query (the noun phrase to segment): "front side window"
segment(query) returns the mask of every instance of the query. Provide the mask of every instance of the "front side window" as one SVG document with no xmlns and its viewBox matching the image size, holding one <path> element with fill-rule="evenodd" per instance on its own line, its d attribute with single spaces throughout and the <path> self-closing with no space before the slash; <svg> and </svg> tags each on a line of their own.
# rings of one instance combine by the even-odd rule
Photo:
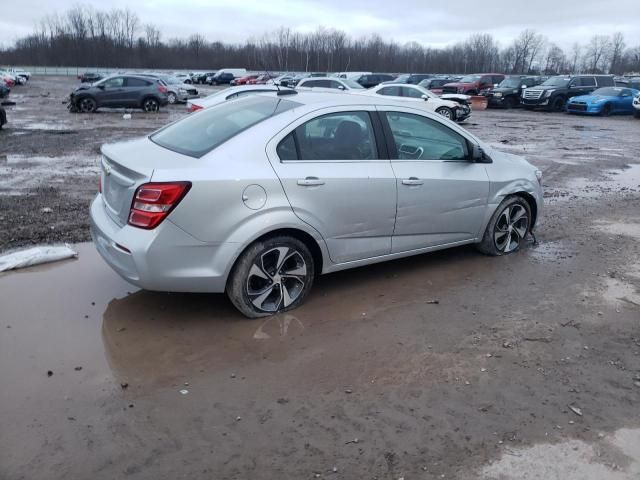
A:
<svg viewBox="0 0 640 480">
<path fill-rule="evenodd" d="M 405 160 L 468 160 L 468 148 L 466 140 L 459 134 L 448 127 L 434 120 L 418 115 L 399 112 L 385 112 L 395 143 L 396 151 L 391 153 L 392 159 Z"/>
<path fill-rule="evenodd" d="M 425 94 L 424 93 L 417 89 L 409 87 L 402 87 L 402 96 L 410 98 L 421 98 Z"/>
<path fill-rule="evenodd" d="M 586 87 L 596 86 L 596 82 L 594 77 L 581 77 L 578 84 L 579 86 Z"/>
<path fill-rule="evenodd" d="M 298 127 L 277 146 L 277 153 L 281 160 L 289 160 L 293 159 L 311 161 L 336 160 L 373 160 L 378 159 L 375 137 L 369 114 L 365 112 L 341 112 L 324 115 L 309 121 Z"/>
<path fill-rule="evenodd" d="M 106 88 L 119 88 L 123 86 L 124 82 L 124 78 L 122 77 L 113 77 L 115 78 L 110 78 L 106 80 L 103 84 Z"/>
</svg>

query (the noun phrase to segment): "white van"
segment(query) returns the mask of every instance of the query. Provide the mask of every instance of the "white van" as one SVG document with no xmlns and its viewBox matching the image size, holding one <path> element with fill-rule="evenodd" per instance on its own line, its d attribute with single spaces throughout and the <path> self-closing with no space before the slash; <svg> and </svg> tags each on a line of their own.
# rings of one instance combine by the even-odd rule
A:
<svg viewBox="0 0 640 480">
<path fill-rule="evenodd" d="M 339 79 L 340 78 L 347 79 L 351 79 L 358 78 L 363 75 L 370 75 L 373 73 L 371 72 L 341 72 L 337 75 Z"/>
</svg>

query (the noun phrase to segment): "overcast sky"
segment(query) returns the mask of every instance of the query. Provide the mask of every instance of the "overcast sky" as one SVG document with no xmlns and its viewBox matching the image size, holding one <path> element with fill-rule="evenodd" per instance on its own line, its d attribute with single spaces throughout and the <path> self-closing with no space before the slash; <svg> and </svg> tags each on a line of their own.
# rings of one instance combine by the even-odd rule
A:
<svg viewBox="0 0 640 480">
<path fill-rule="evenodd" d="M 425 0 L 137 0 L 85 0 L 4 0 L 0 16 L 0 44 L 6 46 L 18 38 L 31 32 L 42 16 L 49 13 L 61 13 L 73 5 L 84 4 L 104 9 L 129 7 L 137 13 L 143 23 L 152 23 L 160 27 L 164 39 L 175 37 L 186 37 L 194 33 L 202 33 L 210 40 L 241 42 L 250 37 L 284 26 L 306 33 L 322 26 L 340 29 L 355 37 L 378 32 L 385 40 L 392 39 L 401 42 L 416 41 L 424 45 L 441 46 L 457 42 L 475 32 L 490 33 L 504 46 L 524 28 L 533 28 L 567 50 L 575 41 L 585 44 L 593 34 L 610 34 L 618 30 L 625 34 L 627 46 L 640 45 L 640 0 L 617 0 L 613 2 L 598 0 L 513 0 L 484 2 L 476 0 L 431 1 Z"/>
</svg>

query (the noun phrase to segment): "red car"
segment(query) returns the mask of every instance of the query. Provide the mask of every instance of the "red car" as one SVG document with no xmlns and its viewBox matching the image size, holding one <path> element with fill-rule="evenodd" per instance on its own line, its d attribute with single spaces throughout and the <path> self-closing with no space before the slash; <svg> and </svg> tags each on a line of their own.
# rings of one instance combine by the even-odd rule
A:
<svg viewBox="0 0 640 480">
<path fill-rule="evenodd" d="M 15 86 L 15 83 L 13 79 L 7 76 L 2 76 L 0 73 L 0 81 L 1 81 L 9 88 L 11 88 Z"/>
<path fill-rule="evenodd" d="M 265 84 L 274 77 L 270 75 L 266 74 L 263 74 L 251 79 L 246 82 L 247 85 L 264 84 Z"/>
<path fill-rule="evenodd" d="M 256 79 L 259 75 L 247 75 L 238 78 L 229 83 L 233 86 L 243 85 L 247 84 L 250 80 Z"/>
<path fill-rule="evenodd" d="M 483 90 L 491 88 L 500 83 L 505 78 L 505 74 L 489 73 L 483 73 L 479 74 L 473 74 L 464 76 L 460 81 L 452 83 L 445 84 L 442 89 L 444 94 L 449 94 L 454 93 L 470 95 L 478 95 Z"/>
</svg>

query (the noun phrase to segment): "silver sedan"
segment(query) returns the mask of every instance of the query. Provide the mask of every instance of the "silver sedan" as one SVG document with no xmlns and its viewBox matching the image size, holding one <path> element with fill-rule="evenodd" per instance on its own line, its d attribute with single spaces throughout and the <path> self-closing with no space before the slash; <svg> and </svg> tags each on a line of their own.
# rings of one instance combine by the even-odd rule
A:
<svg viewBox="0 0 640 480">
<path fill-rule="evenodd" d="M 517 251 L 534 226 L 542 206 L 541 173 L 523 158 L 494 150 L 457 125 L 439 115 L 388 98 L 285 90 L 239 98 L 195 113 L 142 139 L 102 146 L 101 190 L 91 205 L 91 233 L 97 249 L 108 264 L 127 281 L 148 290 L 207 292 L 224 292 L 244 315 L 255 318 L 294 308 L 306 298 L 317 275 L 465 244 L 475 244 L 484 254 L 501 255 Z"/>
</svg>

